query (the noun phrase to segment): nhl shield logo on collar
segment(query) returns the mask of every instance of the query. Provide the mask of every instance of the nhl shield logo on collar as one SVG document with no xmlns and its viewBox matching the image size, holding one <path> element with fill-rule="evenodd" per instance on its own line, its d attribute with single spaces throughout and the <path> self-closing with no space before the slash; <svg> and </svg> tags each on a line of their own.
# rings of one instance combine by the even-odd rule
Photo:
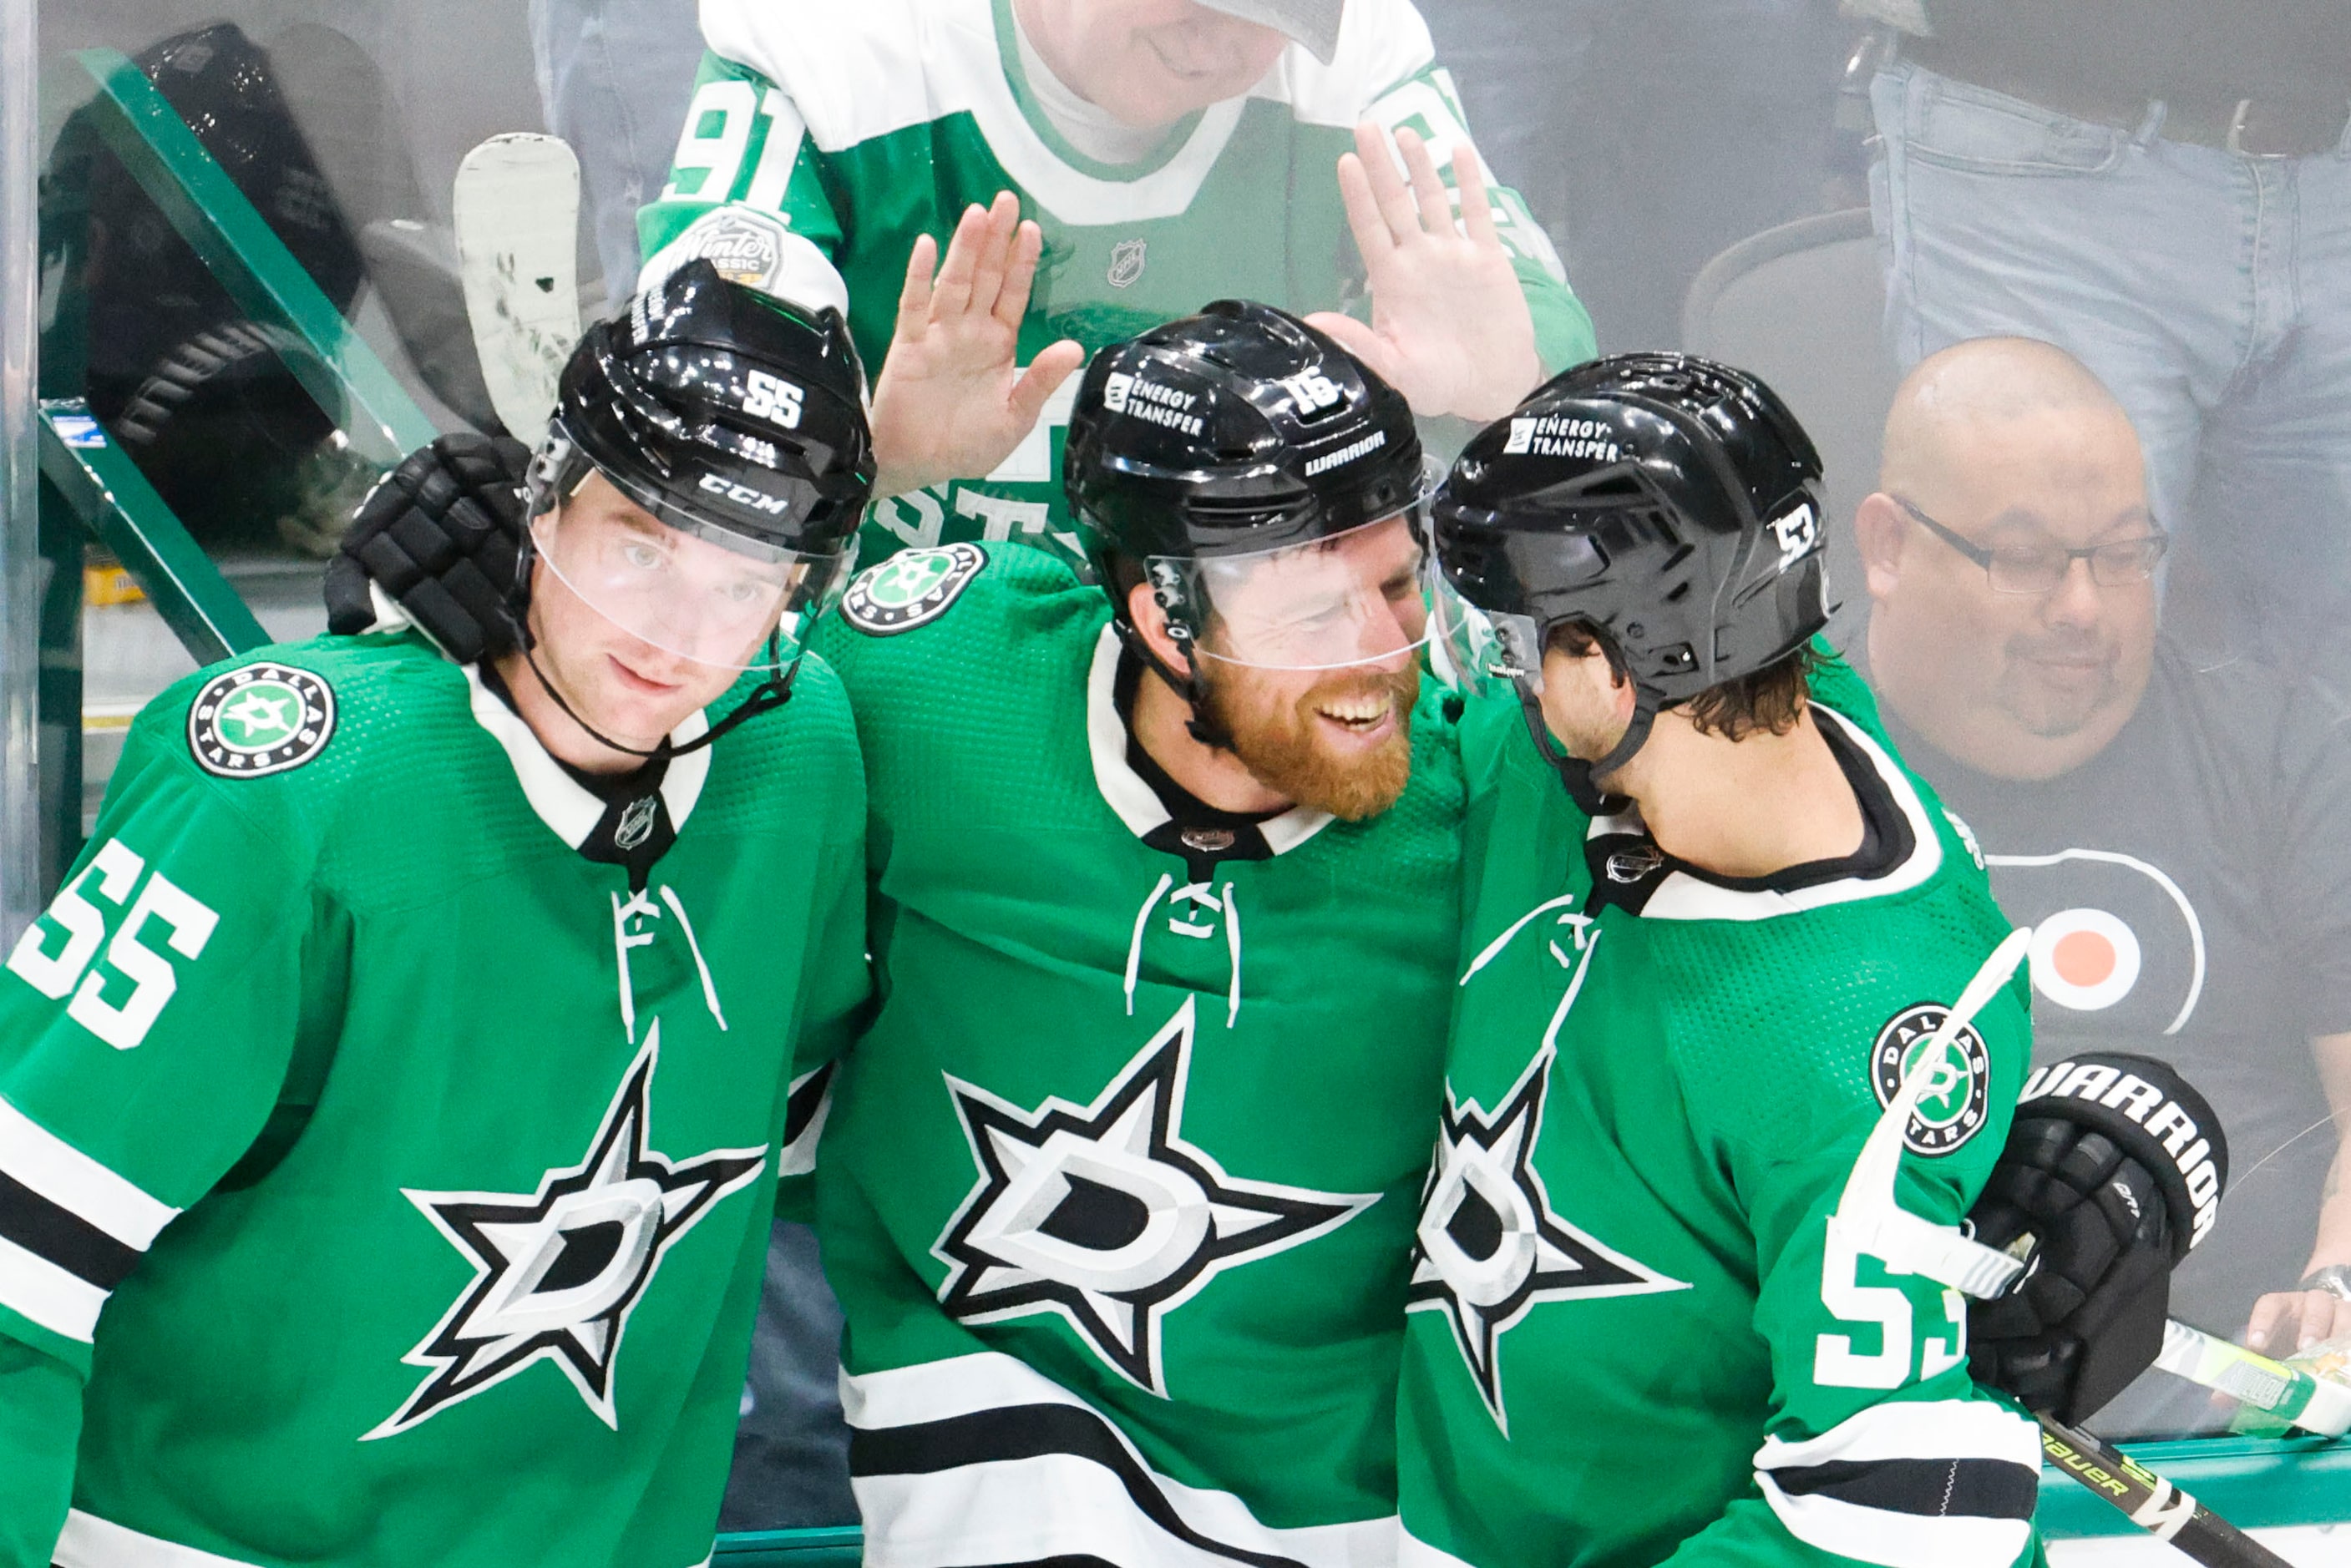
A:
<svg viewBox="0 0 2351 1568">
<path fill-rule="evenodd" d="M 958 542 L 938 547 L 904 551 L 862 573 L 850 585 L 841 600 L 841 615 L 852 626 L 872 636 L 891 636 L 925 624 L 944 613 L 987 563 L 986 553 L 976 544 Z"/>
<path fill-rule="evenodd" d="M 1129 288 L 1142 277 L 1147 260 L 1147 242 L 1140 237 L 1119 242 L 1113 247 L 1106 279 L 1113 287 L 1122 289 Z"/>
<path fill-rule="evenodd" d="M 189 745 L 196 760 L 206 771 L 223 777 L 255 777 L 286 772 L 308 763 L 326 748 L 337 720 L 332 689 L 320 676 L 297 667 L 263 661 L 219 676 L 205 684 L 192 702 L 188 722 Z"/>
</svg>

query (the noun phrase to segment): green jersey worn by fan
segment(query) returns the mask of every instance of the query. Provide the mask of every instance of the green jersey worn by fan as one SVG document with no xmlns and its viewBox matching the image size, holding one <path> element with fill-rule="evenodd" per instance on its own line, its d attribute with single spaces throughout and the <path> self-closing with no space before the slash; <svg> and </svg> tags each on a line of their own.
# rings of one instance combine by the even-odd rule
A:
<svg viewBox="0 0 2351 1568">
<path fill-rule="evenodd" d="M 274 647 L 195 674 L 156 699 L 135 724 L 89 850 L 0 974 L 0 1563 L 104 1568 L 248 1564 L 694 1564 L 708 1560 L 778 1180 L 787 1152 L 794 1041 L 826 1055 L 862 1004 L 862 771 L 839 682 L 800 647 L 837 575 L 870 478 L 855 356 L 839 319 L 790 309 L 693 268 L 582 344 L 537 470 L 526 649 L 462 666 L 410 628 Z M 388 548 L 402 515 L 465 509 L 449 471 L 513 483 L 476 445 L 420 453 L 371 498 L 360 523 Z"/>
<path fill-rule="evenodd" d="M 997 202 L 1032 223 L 1022 265 L 1036 269 L 1026 309 L 1005 322 L 1002 376 L 931 418 L 913 411 L 920 367 L 892 361 L 877 386 L 874 423 L 879 476 L 868 550 L 1008 539 L 1081 555 L 1058 485 L 1072 369 L 1086 355 L 1223 296 L 1261 299 L 1314 317 L 1406 395 L 1417 413 L 1489 421 L 1542 379 L 1593 352 L 1592 330 L 1547 239 L 1517 194 L 1484 182 L 1454 88 L 1410 0 L 712 0 L 700 12 L 709 52 L 666 190 L 640 215 L 649 280 L 690 256 L 709 256 L 732 276 L 793 297 L 841 303 L 860 346 L 877 366 L 893 336 L 908 256 L 925 236 L 942 244 L 971 207 Z M 1485 234 L 1499 243 L 1472 258 L 1468 240 Z M 1009 398 L 1015 365 L 1034 369 Z"/>
<path fill-rule="evenodd" d="M 1949 1250 L 2001 1147 L 2030 1052 L 2022 980 L 2001 989 L 1930 1066 L 1899 1137 L 1883 1132 L 1891 1188 L 1874 1209 L 1844 1196 L 1861 1151 L 1971 979 L 2007 933 L 1964 828 L 1895 757 L 1851 671 L 1831 662 L 1807 684 L 1808 641 L 1823 625 L 1817 458 L 1783 405 L 1751 377 L 1681 357 L 1637 355 L 1570 371 L 1468 446 L 1433 506 L 1447 662 L 1489 688 L 1466 719 L 1468 923 L 1436 1158 L 1419 1219 L 1401 1405 L 1403 1559 L 1424 1568 L 1658 1563 L 2000 1564 L 2030 1560 L 2040 1449 L 2033 1422 L 1970 1381 L 1962 1296 L 1870 1251 L 1896 1230 Z"/>
<path fill-rule="evenodd" d="M 1023 545 L 964 543 L 900 555 L 858 576 L 820 644 L 849 688 L 870 776 L 873 950 L 883 1005 L 836 1073 L 815 1176 L 825 1267 L 847 1317 L 843 1395 L 868 1561 L 901 1565 L 1085 1560 L 1133 1568 L 1224 1558 L 1343 1567 L 1394 1561 L 1395 1385 L 1412 1230 L 1452 985 L 1461 786 L 1441 691 L 1421 675 L 1420 450 L 1404 400 L 1320 333 L 1266 306 L 1225 303 L 1103 353 L 1080 388 L 1068 461 L 1071 503 L 1099 541 L 1100 587 Z M 1196 432 L 1148 416 L 1170 405 L 1196 410 Z"/>
</svg>

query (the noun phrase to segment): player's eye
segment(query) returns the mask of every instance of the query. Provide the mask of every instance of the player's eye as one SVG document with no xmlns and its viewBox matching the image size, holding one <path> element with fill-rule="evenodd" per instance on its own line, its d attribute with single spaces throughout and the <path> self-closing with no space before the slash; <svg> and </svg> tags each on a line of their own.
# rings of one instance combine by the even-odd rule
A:
<svg viewBox="0 0 2351 1568">
<path fill-rule="evenodd" d="M 1348 618 L 1350 607 L 1345 601 L 1333 598 L 1299 607 L 1290 622 L 1292 626 L 1303 629 L 1313 629 L 1330 627 Z"/>
<path fill-rule="evenodd" d="M 736 578 L 723 585 L 718 592 L 730 607 L 747 607 L 764 601 L 773 591 L 773 585 L 758 579 L 747 578 Z"/>
<path fill-rule="evenodd" d="M 632 569 L 648 573 L 661 570 L 665 565 L 664 554 L 649 544 L 638 541 L 627 541 L 620 546 L 620 555 L 622 562 Z"/>
</svg>

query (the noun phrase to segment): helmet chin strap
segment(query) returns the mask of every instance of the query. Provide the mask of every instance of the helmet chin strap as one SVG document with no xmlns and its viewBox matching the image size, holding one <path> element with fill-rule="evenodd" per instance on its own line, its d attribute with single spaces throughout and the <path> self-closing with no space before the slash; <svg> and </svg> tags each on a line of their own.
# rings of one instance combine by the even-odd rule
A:
<svg viewBox="0 0 2351 1568">
<path fill-rule="evenodd" d="M 771 674 L 752 691 L 732 711 L 695 739 L 682 745 L 674 745 L 665 737 L 651 750 L 637 748 L 607 735 L 588 722 L 572 707 L 536 659 L 531 639 L 526 637 L 520 645 L 525 659 L 544 691 L 573 723 L 601 744 L 615 752 L 648 760 L 675 758 L 703 749 L 757 715 L 779 708 L 789 701 L 799 661 L 797 656 L 789 667 L 776 667 L 780 653 L 778 634 L 771 633 L 768 642 Z"/>
<path fill-rule="evenodd" d="M 1625 732 L 1607 754 L 1594 763 L 1570 756 L 1552 733 L 1544 719 L 1538 691 L 1527 681 L 1515 682 L 1520 699 L 1522 717 L 1539 753 L 1557 774 L 1570 796 L 1582 810 L 1593 818 L 1618 814 L 1631 804 L 1627 797 L 1603 793 L 1595 783 L 1597 777 L 1620 768 L 1640 750 L 1651 732 L 1659 705 L 1653 694 L 1635 684 L 1635 706 Z"/>
<path fill-rule="evenodd" d="M 664 737 L 653 750 L 636 748 L 603 733 L 576 711 L 535 658 L 536 637 L 528 621 L 528 589 L 537 549 L 536 536 L 527 527 L 519 549 L 516 577 L 501 606 L 517 646 L 539 685 L 564 715 L 592 739 L 614 752 L 648 760 L 683 756 L 707 746 L 750 719 L 788 703 L 801 656 L 796 656 L 789 667 L 779 667 L 780 629 L 770 632 L 768 641 L 769 677 L 746 696 L 737 708 L 695 740 L 679 747 Z"/>
<path fill-rule="evenodd" d="M 1137 629 L 1122 616 L 1113 618 L 1113 626 L 1123 645 L 1186 701 L 1192 711 L 1186 729 L 1197 742 L 1213 749 L 1229 750 L 1233 740 L 1222 726 L 1208 716 L 1205 685 L 1198 677 L 1196 654 L 1193 671 L 1179 674 L 1154 651 Z"/>
</svg>

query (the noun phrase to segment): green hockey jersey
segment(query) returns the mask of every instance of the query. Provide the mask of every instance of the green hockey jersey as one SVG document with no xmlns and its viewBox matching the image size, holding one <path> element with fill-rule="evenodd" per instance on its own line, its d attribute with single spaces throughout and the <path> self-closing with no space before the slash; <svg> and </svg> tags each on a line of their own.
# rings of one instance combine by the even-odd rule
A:
<svg viewBox="0 0 2351 1568">
<path fill-rule="evenodd" d="M 1019 545 L 964 545 L 899 555 L 853 583 L 824 644 L 850 691 L 870 775 L 872 920 L 881 1011 L 838 1070 L 816 1172 L 820 1239 L 847 1319 L 844 1399 L 869 1561 L 898 1565 L 1090 1560 L 1131 1568 L 1222 1558 L 1362 1568 L 1394 1559 L 1395 1387 L 1412 1231 L 1453 982 L 1461 792 L 1451 727 L 1434 695 L 1416 712 L 1412 782 L 1390 812 L 1358 824 L 1301 810 L 1216 826 L 1175 815 L 1120 714 L 1140 669 L 1122 659 L 1104 597 L 1056 559 Z"/>
<path fill-rule="evenodd" d="M 1476 704 L 1462 729 L 1470 794 L 1464 955 L 1437 1151 L 1418 1226 L 1401 1406 L 1403 1560 L 1424 1568 L 1649 1564 L 1661 1561 L 1985 1568 L 2030 1559 L 2040 1450 L 2034 1424 L 1968 1377 L 1962 1297 L 1857 1251 L 1829 1220 L 1864 1141 L 1945 1011 L 2007 931 L 1963 827 L 1893 755 L 1850 671 L 1834 665 L 1815 680 L 1814 714 L 1863 805 L 1868 835 L 1856 856 L 1752 881 L 1715 878 L 1667 857 L 1633 815 L 1594 822 L 1581 814 L 1525 736 L 1516 701 Z M 2022 977 L 1977 1016 L 1906 1127 L 1896 1197 L 1928 1222 L 1955 1226 L 1979 1191 L 2003 1141 L 2030 1052 Z"/>
<path fill-rule="evenodd" d="M 0 1563 L 120 1568 L 300 1564 L 689 1567 L 710 1554 L 786 1137 L 793 1039 L 829 1055 L 868 992 L 861 940 L 862 776 L 838 680 L 810 660 L 787 709 L 671 763 L 644 796 L 605 802 L 559 766 L 499 698 L 411 633 L 278 646 L 189 677 L 152 701 L 134 725 L 89 848 L 0 979 Z"/>
<path fill-rule="evenodd" d="M 1225 297 L 1249 297 L 1295 311 L 1362 309 L 1362 268 L 1346 225 L 1334 170 L 1360 119 L 1417 130 L 1449 172 L 1449 150 L 1467 137 L 1458 96 L 1410 0 L 1350 0 L 1335 58 L 1327 66 L 1294 44 L 1250 92 L 1178 122 L 1156 152 L 1132 165 L 1100 164 L 1070 144 L 1038 104 L 1007 0 L 709 0 L 700 16 L 710 49 L 666 190 L 639 217 L 650 273 L 696 254 L 811 302 L 845 298 L 851 329 L 872 372 L 883 365 L 914 240 L 926 232 L 945 243 L 965 208 L 1009 189 L 1044 230 L 1046 250 L 1018 349 L 1022 362 L 1062 337 L 1092 351 Z M 1078 554 L 1058 482 L 1073 376 L 1030 438 L 993 473 L 877 503 L 868 527 L 867 554 L 956 539 L 1017 540 Z M 1515 192 L 1495 187 L 1491 205 L 1533 314 L 1541 357 L 1553 371 L 1591 357 L 1593 331 L 1543 232 Z"/>
</svg>

